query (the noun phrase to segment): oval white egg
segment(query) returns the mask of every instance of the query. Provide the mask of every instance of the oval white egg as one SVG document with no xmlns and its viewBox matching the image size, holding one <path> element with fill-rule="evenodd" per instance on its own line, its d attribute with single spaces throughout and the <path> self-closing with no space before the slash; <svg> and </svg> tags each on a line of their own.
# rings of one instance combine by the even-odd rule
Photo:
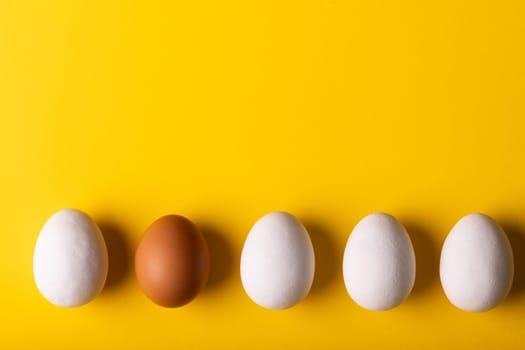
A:
<svg viewBox="0 0 525 350">
<path fill-rule="evenodd" d="M 350 234 L 344 253 L 343 262 L 343 275 L 346 288 L 351 298 L 360 306 L 370 310 L 381 311 L 390 309 L 402 303 L 409 295 L 414 285 L 416 270 L 415 256 L 412 244 L 408 234 L 403 226 L 393 216 L 383 213 L 373 213 L 362 219 Z"/>
<path fill-rule="evenodd" d="M 308 294 L 313 281 L 315 266 L 314 250 L 309 236 L 305 228 L 298 219 L 288 213 L 280 212 L 272 212 L 259 219 L 249 232 L 242 251 L 240 266 L 241 281 L 244 288 L 249 297 L 257 304 L 269 309 L 286 309 L 298 303 Z"/>
<path fill-rule="evenodd" d="M 104 286 L 108 269 L 108 258 L 107 249 L 101 231 L 88 215 L 78 210 L 72 209 L 64 209 L 54 214 L 45 224 L 38 237 L 34 251 L 33 264 L 34 278 L 38 289 L 45 298 L 55 305 L 62 307 L 73 307 L 83 305 L 97 296 Z"/>
<path fill-rule="evenodd" d="M 448 235 L 442 248 L 440 264 L 440 276 L 443 289 L 450 302 L 457 307 L 465 311 L 478 312 L 489 310 L 501 303 L 510 290 L 512 284 L 514 271 L 513 255 L 511 247 L 506 235 L 499 225 L 490 217 L 480 213 L 476 213 L 465 216 L 457 222 Z"/>
</svg>

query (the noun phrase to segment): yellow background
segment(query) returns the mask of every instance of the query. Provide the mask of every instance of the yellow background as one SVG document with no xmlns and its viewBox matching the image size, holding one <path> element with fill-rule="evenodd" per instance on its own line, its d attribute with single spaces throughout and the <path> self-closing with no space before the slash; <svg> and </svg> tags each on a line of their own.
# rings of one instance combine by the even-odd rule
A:
<svg viewBox="0 0 525 350">
<path fill-rule="evenodd" d="M 6 1 L 0 1 L 0 202 L 2 230 L 0 237 L 0 348 L 49 349 L 174 349 L 197 348 L 231 349 L 352 348 L 516 348 L 525 346 L 525 2 L 520 0 L 484 1 L 227 1 Z M 32 253 L 39 230 L 51 214 L 65 206 L 86 210 L 101 226 L 108 242 L 111 264 L 107 287 L 95 301 L 78 309 L 62 309 L 52 306 L 37 292 L 32 275 Z M 447 232 L 462 215 L 479 210 L 493 216 L 508 232 L 516 254 L 516 280 L 509 298 L 494 310 L 479 314 L 464 313 L 450 306 L 441 289 L 438 276 L 439 251 Z M 288 210 L 304 222 L 311 234 L 318 264 L 312 293 L 295 308 L 278 312 L 259 308 L 245 294 L 240 283 L 238 263 L 245 236 L 258 217 L 272 210 Z M 407 227 L 417 255 L 417 285 L 406 302 L 392 311 L 380 313 L 360 309 L 345 292 L 341 270 L 342 255 L 347 236 L 360 218 L 373 211 L 389 211 Z M 140 291 L 133 275 L 133 251 L 142 232 L 156 217 L 173 212 L 190 217 L 206 234 L 213 258 L 210 284 L 194 302 L 180 309 L 163 309 L 150 302 Z"/>
</svg>

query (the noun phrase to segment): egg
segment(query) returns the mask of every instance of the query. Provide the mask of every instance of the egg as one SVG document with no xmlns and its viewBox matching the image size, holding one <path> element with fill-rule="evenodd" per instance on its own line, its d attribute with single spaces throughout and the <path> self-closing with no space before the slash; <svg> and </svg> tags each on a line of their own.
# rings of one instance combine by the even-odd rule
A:
<svg viewBox="0 0 525 350">
<path fill-rule="evenodd" d="M 440 264 L 440 278 L 443 289 L 450 302 L 461 310 L 472 312 L 482 312 L 493 308 L 504 300 L 511 288 L 514 272 L 513 253 L 507 236 L 498 224 L 491 217 L 478 213 L 465 216 L 457 222 L 448 235 L 442 248 Z"/>
<path fill-rule="evenodd" d="M 74 307 L 86 304 L 97 296 L 104 287 L 108 269 L 108 255 L 105 242 L 100 230 L 92 219 L 87 214 L 75 209 L 64 209 L 51 216 L 41 230 L 36 242 L 33 259 L 34 280 L 39 291 L 48 301 L 57 306 L 64 307 Z"/>
<path fill-rule="evenodd" d="M 242 250 L 240 265 L 240 270 L 242 285 L 248 296 L 257 304 L 263 307 L 276 310 L 289 308 L 302 300 L 309 292 L 313 281 L 315 266 L 314 250 L 308 232 L 299 220 L 290 214 L 283 212 L 272 212 L 259 219 L 252 227 L 247 237 Z"/>
<path fill-rule="evenodd" d="M 393 216 L 383 213 L 373 213 L 363 218 L 355 227 L 350 235 L 345 248 L 343 259 L 343 272 L 344 282 L 349 295 L 357 304 L 366 309 L 380 311 L 391 309 L 402 303 L 409 295 L 414 285 L 416 272 L 416 264 L 414 250 L 409 236 L 406 230 Z"/>
<path fill-rule="evenodd" d="M 192 301 L 199 293 L 207 281 L 210 269 L 210 258 L 207 244 L 203 235 L 189 219 L 178 215 L 168 215 L 158 219 L 146 230 L 137 247 L 135 257 L 135 270 L 138 283 L 145 295 L 155 303 L 164 307 L 180 307 Z"/>
</svg>

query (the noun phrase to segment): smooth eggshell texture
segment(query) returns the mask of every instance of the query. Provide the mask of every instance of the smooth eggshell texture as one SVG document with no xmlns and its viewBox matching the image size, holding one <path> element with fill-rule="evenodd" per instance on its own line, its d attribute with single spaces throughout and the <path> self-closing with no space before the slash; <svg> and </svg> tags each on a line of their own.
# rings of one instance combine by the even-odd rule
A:
<svg viewBox="0 0 525 350">
<path fill-rule="evenodd" d="M 442 248 L 440 264 L 440 273 L 441 283 L 445 293 L 452 304 L 465 311 L 478 312 L 489 310 L 501 303 L 508 293 L 512 285 L 514 270 L 512 249 L 506 235 L 499 225 L 491 218 L 483 214 L 476 213 L 468 215 L 459 220 L 449 233 Z"/>
<path fill-rule="evenodd" d="M 108 252 L 102 234 L 97 226 L 87 214 L 75 209 L 64 209 L 54 214 L 44 225 L 38 237 L 34 251 L 33 264 L 34 278 L 38 289 L 47 300 L 60 307 L 73 307 L 85 304 L 95 298 L 104 287 L 108 269 Z"/>
<path fill-rule="evenodd" d="M 315 266 L 314 250 L 309 236 L 305 228 L 298 219 L 288 213 L 280 212 L 272 212 L 259 219 L 249 232 L 242 251 L 240 267 L 241 279 L 244 288 L 249 297 L 257 304 L 268 309 L 286 309 L 298 303 L 308 294 L 313 281 Z"/>
<path fill-rule="evenodd" d="M 346 289 L 353 300 L 362 307 L 370 310 L 381 311 L 390 309 L 402 303 L 409 295 L 414 285 L 416 270 L 415 255 L 411 241 L 404 227 L 392 216 L 382 213 L 375 213 L 367 216 L 358 223 L 348 239 L 343 258 L 343 273 Z"/>
<path fill-rule="evenodd" d="M 196 297 L 207 281 L 210 268 L 210 261 L 208 247 L 204 237 L 192 222 L 184 217 L 176 215 L 167 215 L 154 222 L 145 232 L 137 248 L 135 258 L 135 269 L 138 282 L 142 290 L 152 301 L 161 306 L 168 307 L 177 307 L 187 304 Z"/>
</svg>

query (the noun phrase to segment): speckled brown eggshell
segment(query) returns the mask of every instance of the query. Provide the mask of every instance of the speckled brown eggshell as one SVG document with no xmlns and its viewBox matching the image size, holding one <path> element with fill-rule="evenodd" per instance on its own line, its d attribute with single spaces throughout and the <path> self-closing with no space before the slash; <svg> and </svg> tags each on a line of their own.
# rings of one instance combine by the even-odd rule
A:
<svg viewBox="0 0 525 350">
<path fill-rule="evenodd" d="M 145 232 L 137 248 L 135 256 L 135 269 L 138 282 L 145 295 L 158 305 L 166 307 L 178 307 L 186 304 L 193 300 L 204 286 L 208 278 L 210 267 L 209 251 L 205 240 L 202 234 L 191 221 L 184 217 L 176 215 L 167 215 L 156 220 Z"/>
</svg>

